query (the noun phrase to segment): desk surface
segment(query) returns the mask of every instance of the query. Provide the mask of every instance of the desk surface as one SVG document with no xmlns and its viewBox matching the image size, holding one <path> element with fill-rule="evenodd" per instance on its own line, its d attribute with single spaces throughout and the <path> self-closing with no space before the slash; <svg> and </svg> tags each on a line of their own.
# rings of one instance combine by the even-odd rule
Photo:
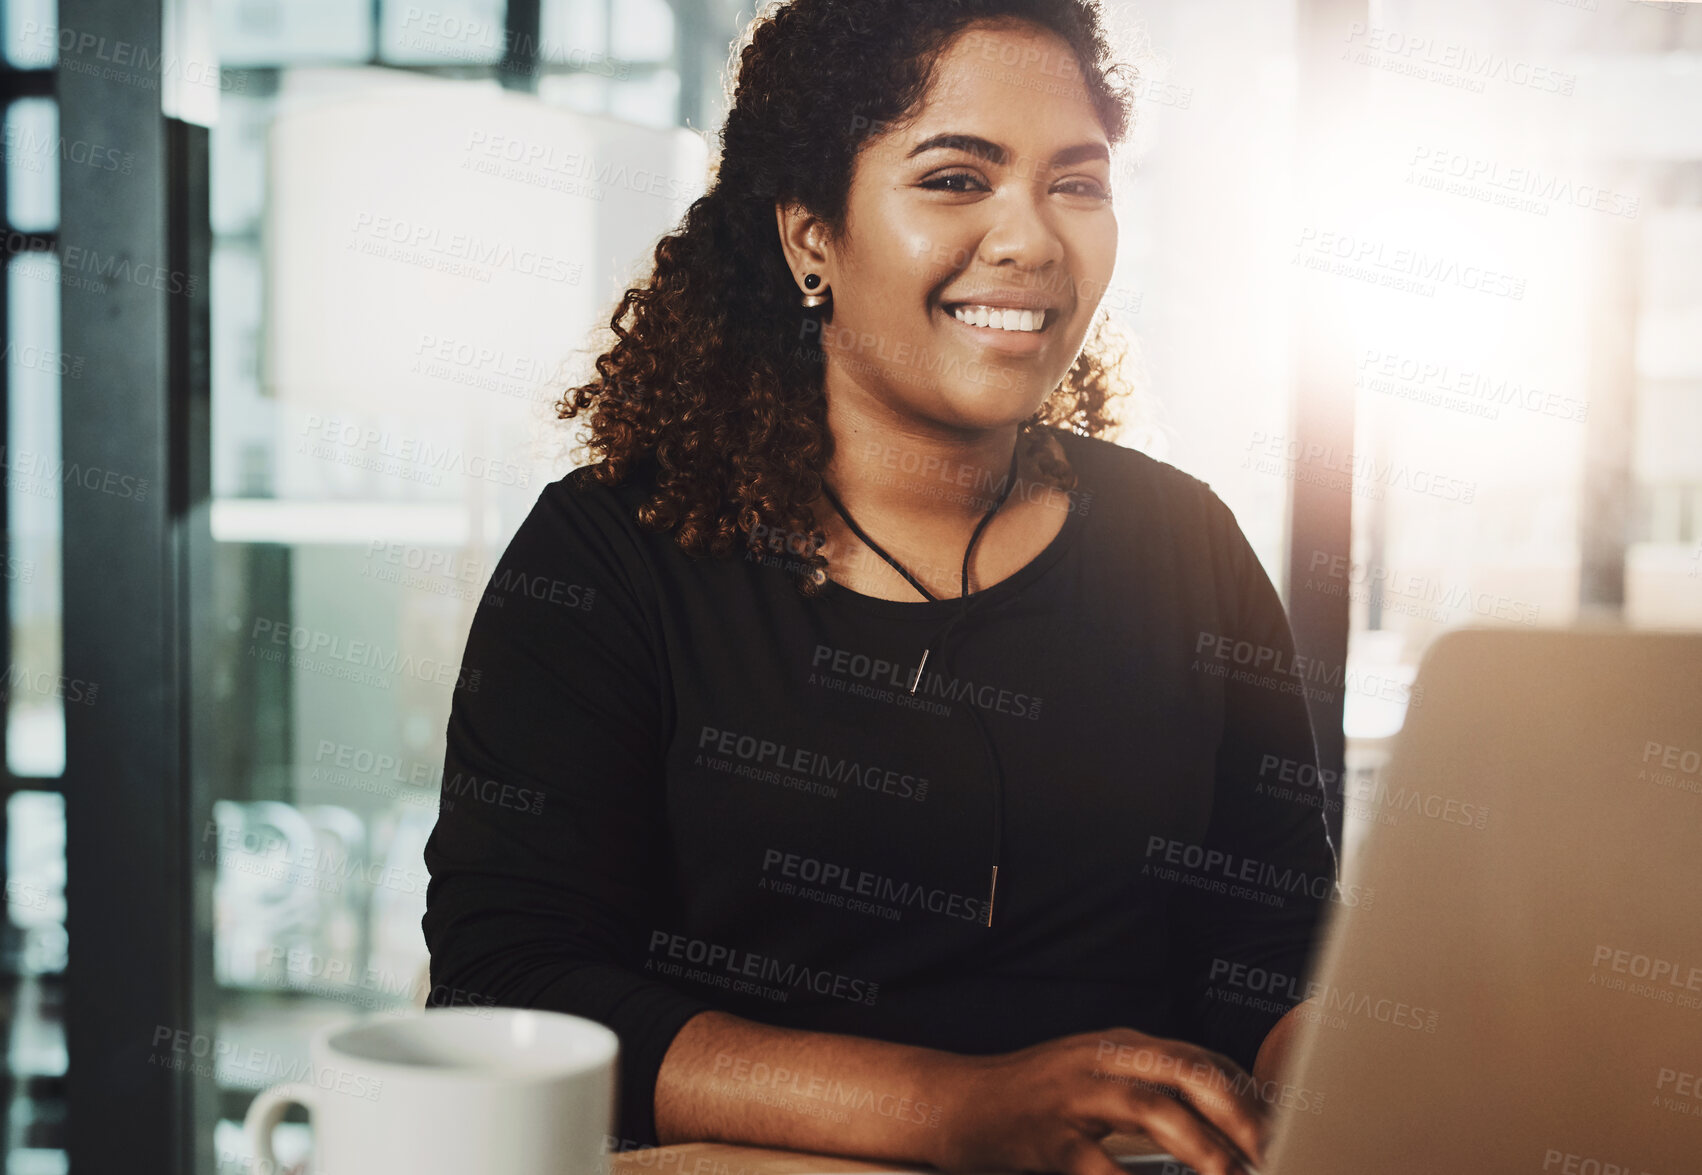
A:
<svg viewBox="0 0 1702 1175">
<path fill-rule="evenodd" d="M 607 1175 L 818 1175 L 857 1175 L 869 1172 L 929 1173 L 934 1168 L 885 1162 L 863 1161 L 842 1157 L 719 1143 L 689 1143 L 615 1153 L 608 1156 Z M 1160 1155 L 1166 1152 L 1144 1134 L 1112 1133 L 1101 1142 L 1115 1158 Z"/>
</svg>

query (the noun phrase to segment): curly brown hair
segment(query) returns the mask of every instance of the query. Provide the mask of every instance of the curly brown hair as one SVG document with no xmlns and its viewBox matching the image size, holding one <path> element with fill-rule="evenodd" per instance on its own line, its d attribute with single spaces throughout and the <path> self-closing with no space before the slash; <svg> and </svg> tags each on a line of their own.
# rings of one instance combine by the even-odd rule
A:
<svg viewBox="0 0 1702 1175">
<path fill-rule="evenodd" d="M 920 104 L 940 52 L 972 21 L 1022 19 L 1056 33 L 1073 50 L 1096 114 L 1113 146 L 1125 139 L 1131 115 L 1129 67 L 1112 63 L 1096 0 L 788 0 L 753 19 L 737 49 L 738 73 L 711 185 L 655 248 L 652 275 L 622 294 L 609 325 L 617 341 L 595 360 L 596 377 L 565 392 L 554 408 L 564 421 L 590 409 L 585 448 L 601 456 L 590 474 L 605 485 L 620 485 L 638 464 L 649 474 L 651 493 L 638 512 L 639 524 L 656 531 L 676 530 L 679 547 L 694 555 L 726 556 L 738 549 L 761 550 L 765 535 L 809 536 L 792 544 L 799 590 L 810 596 L 822 591 L 826 561 L 813 508 L 834 450 L 823 391 L 824 355 L 797 295 L 776 230 L 775 205 L 797 202 L 838 233 L 844 229 L 851 176 L 859 149 L 879 130 L 905 118 Z M 1059 488 L 1073 488 L 1074 480 L 1046 428 L 1064 428 L 1096 438 L 1118 425 L 1111 403 L 1125 391 L 1117 372 L 1122 352 L 1102 306 L 1071 369 L 1038 411 L 1021 425 L 1019 440 Z"/>
</svg>

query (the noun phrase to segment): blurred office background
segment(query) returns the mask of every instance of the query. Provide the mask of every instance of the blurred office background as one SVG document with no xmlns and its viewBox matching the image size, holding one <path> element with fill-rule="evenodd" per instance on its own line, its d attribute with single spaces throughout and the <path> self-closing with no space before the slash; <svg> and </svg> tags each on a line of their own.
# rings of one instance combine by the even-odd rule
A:
<svg viewBox="0 0 1702 1175">
<path fill-rule="evenodd" d="M 333 1019 L 406 1010 L 423 1000 L 424 841 L 435 818 L 446 718 L 464 635 L 492 565 L 544 484 L 568 469 L 549 401 L 588 360 L 615 298 L 708 178 L 729 50 L 752 7 L 728 0 L 2 0 L 4 401 L 6 921 L 0 932 L 6 1171 L 253 1170 L 238 1125 L 253 1093 L 302 1060 L 310 1031 Z M 1132 341 L 1145 375 L 1125 440 L 1206 479 L 1230 503 L 1286 599 L 1301 647 L 1335 685 L 1314 711 L 1325 767 L 1370 782 L 1413 697 L 1406 687 L 1430 640 L 1460 625 L 1702 625 L 1702 4 L 1590 0 L 1116 0 L 1106 8 L 1123 55 L 1141 70 L 1135 129 L 1115 172 L 1123 246 L 1104 310 Z M 1338 810 L 1348 859 L 1376 806 Z M 305 1152 L 306 1126 L 280 1128 L 280 1152 Z"/>
</svg>

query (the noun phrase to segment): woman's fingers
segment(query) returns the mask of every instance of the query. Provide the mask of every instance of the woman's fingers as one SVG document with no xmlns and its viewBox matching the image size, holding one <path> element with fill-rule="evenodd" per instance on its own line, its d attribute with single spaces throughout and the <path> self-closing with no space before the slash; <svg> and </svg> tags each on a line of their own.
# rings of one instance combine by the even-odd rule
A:
<svg viewBox="0 0 1702 1175">
<path fill-rule="evenodd" d="M 1256 1093 L 1256 1081 L 1228 1059 L 1184 1042 L 1153 1039 L 1116 1062 L 1110 1074 L 1113 1082 L 1135 1091 L 1147 1089 L 1185 1105 L 1233 1143 L 1254 1164 L 1260 1163 L 1268 1110 Z"/>
<path fill-rule="evenodd" d="M 1142 1131 L 1201 1175 L 1246 1175 L 1260 1167 L 1268 1110 L 1258 1096 L 1256 1082 L 1228 1058 L 1187 1042 L 1148 1036 L 1121 1028 L 1049 1042 L 972 1065 L 954 1100 L 954 1145 L 941 1151 L 945 1170 L 1042 1170 L 1070 1175 L 1124 1175 L 1097 1140 L 1110 1130 Z"/>
<path fill-rule="evenodd" d="M 1145 1092 L 1139 1095 L 1145 1101 L 1136 1110 L 1139 1127 L 1179 1160 L 1203 1175 L 1247 1175 L 1249 1164 L 1258 1162 L 1256 1158 L 1240 1150 L 1216 1128 L 1180 1101 L 1159 1092 Z"/>
<path fill-rule="evenodd" d="M 1085 1109 L 1095 1124 L 1104 1123 L 1118 1130 L 1145 1132 L 1177 1158 L 1205 1175 L 1224 1175 L 1257 1165 L 1261 1159 L 1256 1149 L 1247 1152 L 1192 1107 L 1165 1090 L 1144 1082 L 1137 1085 L 1110 1085 Z"/>
<path fill-rule="evenodd" d="M 1232 1141 L 1257 1165 L 1263 1164 L 1262 1150 L 1269 1111 L 1268 1106 L 1257 1096 L 1257 1081 L 1229 1060 L 1203 1050 L 1187 1049 L 1191 1060 L 1177 1082 L 1179 1095 Z"/>
<path fill-rule="evenodd" d="M 1052 1170 L 1069 1175 L 1128 1175 L 1121 1166 L 1113 1160 L 1100 1143 L 1082 1134 L 1071 1134 L 1055 1148 L 1054 1153 L 1049 1156 Z"/>
</svg>

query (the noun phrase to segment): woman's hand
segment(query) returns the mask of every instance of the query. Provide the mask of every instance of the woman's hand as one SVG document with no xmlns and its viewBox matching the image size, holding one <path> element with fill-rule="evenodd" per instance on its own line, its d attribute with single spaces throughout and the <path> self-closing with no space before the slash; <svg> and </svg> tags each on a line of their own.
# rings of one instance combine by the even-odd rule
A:
<svg viewBox="0 0 1702 1175">
<path fill-rule="evenodd" d="M 1240 1175 L 1260 1162 L 1268 1114 L 1247 1074 L 1226 1057 L 1182 1041 L 1150 1036 L 1125 1027 L 1079 1034 L 990 1057 L 954 1057 L 944 1076 L 946 1111 L 932 1164 L 948 1172 L 992 1169 L 1061 1172 L 1071 1175 L 1124 1175 L 1097 1140 L 1115 1131 L 1142 1131 L 1202 1175 Z"/>
</svg>

